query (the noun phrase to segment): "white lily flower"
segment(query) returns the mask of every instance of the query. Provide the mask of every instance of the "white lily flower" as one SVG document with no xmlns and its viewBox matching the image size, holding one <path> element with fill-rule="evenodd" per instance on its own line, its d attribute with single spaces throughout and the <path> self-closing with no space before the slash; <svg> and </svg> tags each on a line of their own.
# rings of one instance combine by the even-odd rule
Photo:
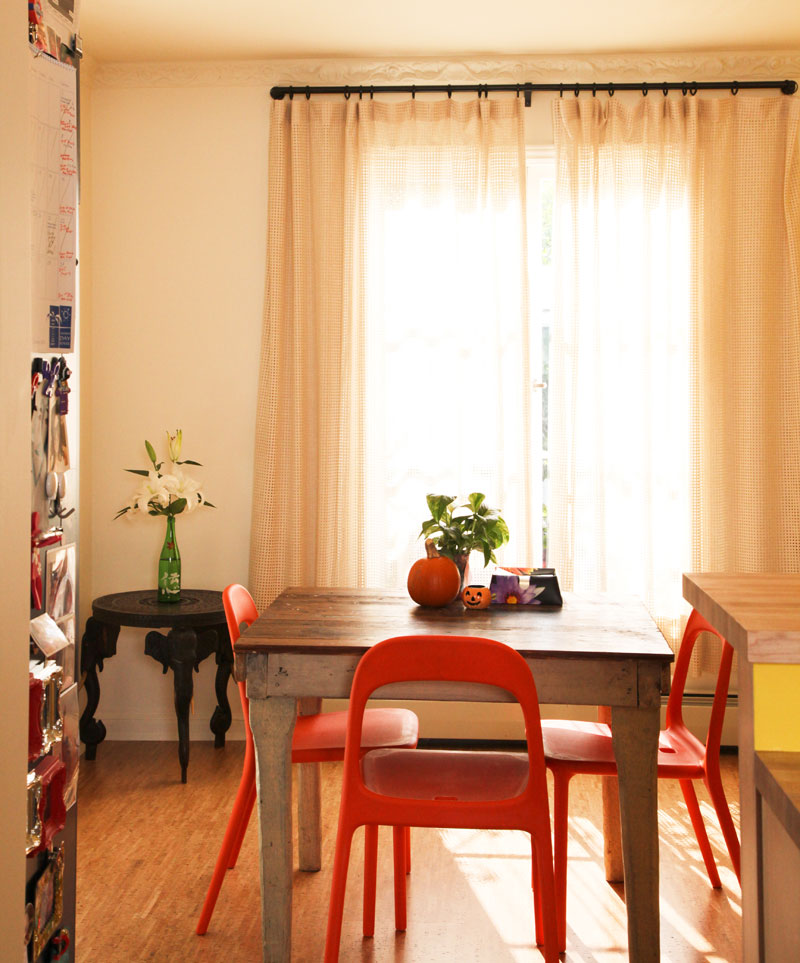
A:
<svg viewBox="0 0 800 963">
<path fill-rule="evenodd" d="M 132 509 L 147 513 L 151 507 L 166 507 L 169 503 L 169 493 L 164 485 L 163 480 L 155 471 L 151 470 L 146 478 L 134 494 L 132 501 Z"/>
<path fill-rule="evenodd" d="M 168 453 L 173 467 L 171 472 L 161 474 L 155 466 L 159 464 L 153 446 L 145 442 L 149 458 L 154 467 L 148 471 L 146 476 L 141 472 L 131 469 L 144 478 L 137 490 L 132 495 L 130 503 L 120 510 L 117 515 L 154 512 L 161 515 L 172 514 L 168 509 L 181 499 L 185 499 L 185 505 L 182 511 L 192 511 L 200 505 L 214 506 L 207 502 L 198 481 L 186 475 L 177 463 L 182 451 L 182 429 L 177 429 L 174 435 L 167 431 Z"/>
<path fill-rule="evenodd" d="M 182 445 L 182 430 L 177 428 L 175 435 L 171 435 L 167 430 L 169 458 L 173 463 L 177 462 L 180 457 Z"/>
<path fill-rule="evenodd" d="M 170 493 L 175 499 L 182 498 L 186 499 L 186 511 L 191 511 L 198 505 L 197 494 L 200 488 L 199 483 L 182 472 L 179 469 L 164 478 L 170 478 L 167 487 Z"/>
</svg>

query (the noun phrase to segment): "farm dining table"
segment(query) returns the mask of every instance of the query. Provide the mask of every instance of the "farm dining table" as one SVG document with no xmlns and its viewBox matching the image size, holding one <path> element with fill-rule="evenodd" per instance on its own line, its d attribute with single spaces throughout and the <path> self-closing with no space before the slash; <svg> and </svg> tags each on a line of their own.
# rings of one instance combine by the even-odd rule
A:
<svg viewBox="0 0 800 963">
<path fill-rule="evenodd" d="M 483 610 L 467 610 L 459 601 L 439 610 L 417 607 L 402 590 L 288 588 L 243 632 L 235 647 L 235 675 L 246 682 L 256 754 L 261 873 L 263 960 L 267 963 L 289 963 L 291 956 L 292 864 L 291 743 L 296 714 L 317 711 L 322 698 L 348 698 L 357 661 L 370 646 L 384 638 L 409 634 L 469 635 L 496 638 L 516 648 L 530 664 L 541 703 L 610 706 L 614 748 L 619 774 L 619 803 L 630 960 L 639 963 L 660 960 L 657 800 L 656 764 L 661 698 L 669 689 L 669 667 L 674 655 L 642 604 L 636 599 L 565 593 L 563 609 L 493 606 Z M 299 812 L 299 868 L 320 869 L 319 766 L 312 764 L 300 767 Z M 462 684 L 425 682 L 386 686 L 375 694 L 377 698 L 474 702 L 513 702 L 504 690 Z"/>
</svg>

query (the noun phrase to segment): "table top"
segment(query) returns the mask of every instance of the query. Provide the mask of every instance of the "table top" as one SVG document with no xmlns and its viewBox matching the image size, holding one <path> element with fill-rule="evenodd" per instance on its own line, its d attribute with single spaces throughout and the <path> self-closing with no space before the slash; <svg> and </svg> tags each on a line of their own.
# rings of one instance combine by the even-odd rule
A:
<svg viewBox="0 0 800 963">
<path fill-rule="evenodd" d="M 425 608 L 416 605 L 403 590 L 299 588 L 287 588 L 240 637 L 235 646 L 237 654 L 301 653 L 361 655 L 372 644 L 389 637 L 411 634 L 467 635 L 499 638 L 525 655 L 540 657 L 616 659 L 628 657 L 667 665 L 675 656 L 641 602 L 637 599 L 565 593 L 563 608 L 546 610 L 530 606 L 508 607 L 492 606 L 482 610 L 467 610 L 460 601 L 442 608 Z"/>
<path fill-rule="evenodd" d="M 751 662 L 800 663 L 800 575 L 786 574 L 746 574 L 688 573 L 683 576 L 683 597 L 724 636 L 738 652 L 745 654 Z"/>
<path fill-rule="evenodd" d="M 158 602 L 157 591 L 152 590 L 120 592 L 99 597 L 92 602 L 92 614 L 97 619 L 108 624 L 133 627 L 162 627 L 180 625 L 199 627 L 204 626 L 215 626 L 225 622 L 221 591 L 182 589 L 180 602 Z"/>
</svg>

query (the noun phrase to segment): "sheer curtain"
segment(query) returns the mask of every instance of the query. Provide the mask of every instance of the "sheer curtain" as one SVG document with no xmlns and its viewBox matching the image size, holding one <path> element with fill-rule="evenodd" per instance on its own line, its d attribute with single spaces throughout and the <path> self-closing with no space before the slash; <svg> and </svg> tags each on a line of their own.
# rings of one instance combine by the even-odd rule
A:
<svg viewBox="0 0 800 963">
<path fill-rule="evenodd" d="M 385 103 L 366 100 L 327 102 L 298 98 L 273 102 L 270 140 L 268 261 L 257 430 L 250 582 L 256 601 L 264 606 L 287 584 L 402 586 L 412 561 L 424 552 L 416 537 L 426 512 L 425 495 L 431 491 L 457 495 L 481 490 L 511 525 L 516 560 L 527 561 L 540 515 L 540 477 L 531 469 L 530 366 L 525 229 L 525 162 L 522 102 L 489 100 Z"/>
<path fill-rule="evenodd" d="M 684 611 L 680 579 L 683 570 L 792 571 L 800 570 L 800 316 L 798 306 L 799 177 L 798 160 L 798 104 L 791 98 L 736 97 L 721 99 L 643 97 L 635 106 L 592 98 L 555 100 L 554 123 L 557 156 L 556 309 L 550 375 L 551 557 L 568 589 L 628 591 L 642 595 L 668 639 L 679 641 Z"/>
</svg>

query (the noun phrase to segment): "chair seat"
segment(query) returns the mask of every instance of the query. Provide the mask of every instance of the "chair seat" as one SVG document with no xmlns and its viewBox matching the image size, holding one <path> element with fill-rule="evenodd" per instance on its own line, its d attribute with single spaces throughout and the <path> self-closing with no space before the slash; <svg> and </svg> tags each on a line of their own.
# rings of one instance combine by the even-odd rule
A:
<svg viewBox="0 0 800 963">
<path fill-rule="evenodd" d="M 527 785 L 529 766 L 527 754 L 499 752 L 480 752 L 432 750 L 419 750 L 413 754 L 400 750 L 382 749 L 366 753 L 362 760 L 362 774 L 365 786 L 373 792 L 397 798 L 475 802 L 513 798 L 521 794 Z"/>
<path fill-rule="evenodd" d="M 343 759 L 347 716 L 346 710 L 297 717 L 292 744 L 292 762 L 334 761 Z M 362 744 L 363 748 L 413 748 L 417 745 L 419 724 L 418 718 L 414 712 L 400 708 L 377 708 L 365 710 Z"/>
<path fill-rule="evenodd" d="M 579 763 L 581 772 L 605 775 L 615 775 L 616 767 L 610 727 L 600 722 L 565 720 L 542 720 L 542 733 L 545 756 L 548 765 L 562 763 L 567 766 Z M 703 776 L 704 746 L 683 726 L 659 732 L 658 776 L 662 778 L 695 778 Z"/>
</svg>

